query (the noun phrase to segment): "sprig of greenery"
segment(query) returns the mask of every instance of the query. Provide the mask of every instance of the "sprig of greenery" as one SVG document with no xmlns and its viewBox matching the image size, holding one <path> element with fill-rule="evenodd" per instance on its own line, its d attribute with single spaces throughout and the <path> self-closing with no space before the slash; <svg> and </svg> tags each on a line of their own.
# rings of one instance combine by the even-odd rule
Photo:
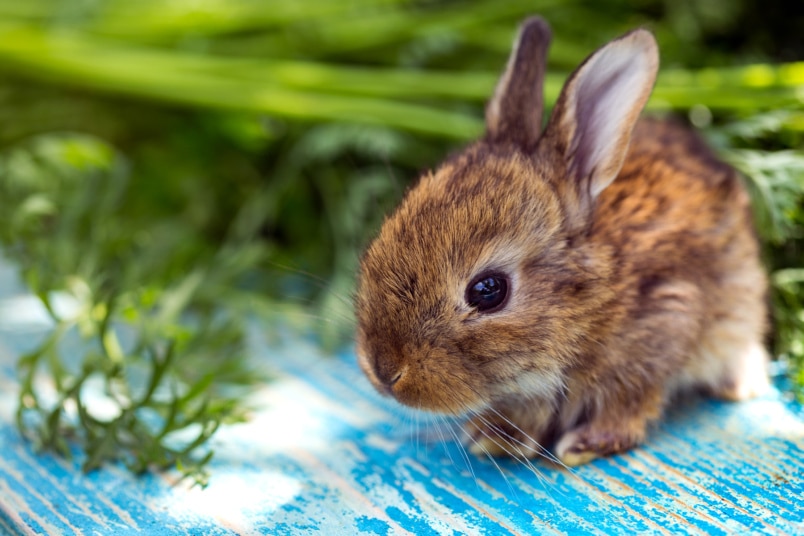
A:
<svg viewBox="0 0 804 536">
<path fill-rule="evenodd" d="M 776 337 L 776 349 L 778 353 L 789 361 L 790 366 L 789 375 L 792 387 L 799 401 L 804 402 L 804 268 L 790 268 L 776 271 L 773 275 L 772 280 L 774 292 L 774 313 Z"/>
<path fill-rule="evenodd" d="M 249 240 L 260 220 L 237 221 L 232 233 L 218 252 L 210 251 L 180 221 L 144 222 L 136 229 L 118 220 L 129 176 L 124 161 L 112 148 L 96 139 L 75 135 L 45 135 L 6 151 L 0 159 L 0 237 L 8 255 L 20 265 L 24 278 L 52 318 L 55 326 L 48 338 L 17 362 L 21 385 L 17 422 L 21 431 L 41 447 L 69 455 L 72 438 L 85 455 L 83 467 L 90 471 L 111 460 L 121 460 L 137 474 L 152 468 L 179 467 L 183 475 L 202 485 L 206 482 L 205 467 L 213 453 L 201 449 L 222 423 L 242 420 L 246 410 L 245 396 L 260 376 L 250 366 L 244 351 L 243 312 L 220 302 L 220 288 L 233 286 L 264 254 Z M 56 296 L 71 304 L 65 312 L 55 305 Z"/>
</svg>

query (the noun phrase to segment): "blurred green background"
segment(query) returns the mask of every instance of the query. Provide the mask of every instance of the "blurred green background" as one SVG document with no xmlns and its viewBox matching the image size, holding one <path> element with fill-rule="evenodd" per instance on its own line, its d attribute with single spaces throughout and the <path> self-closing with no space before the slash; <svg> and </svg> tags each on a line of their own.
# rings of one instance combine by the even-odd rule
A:
<svg viewBox="0 0 804 536">
<path fill-rule="evenodd" d="M 189 455 L 221 422 L 242 416 L 242 397 L 231 390 L 253 382 L 243 350 L 243 317 L 257 313 L 264 327 L 295 325 L 311 330 L 330 349 L 349 341 L 352 327 L 351 294 L 360 250 L 417 174 L 481 133 L 483 107 L 504 64 L 519 22 L 532 13 L 542 14 L 554 28 L 546 91 L 550 107 L 566 75 L 593 49 L 638 25 L 654 30 L 662 49 L 662 72 L 648 108 L 654 113 L 675 113 L 702 130 L 721 156 L 743 172 L 755 199 L 757 218 L 773 280 L 775 352 L 790 364 L 791 387 L 804 383 L 804 67 L 804 3 L 775 0 L 553 0 L 506 1 L 302 0 L 287 2 L 244 0 L 13 0 L 0 0 L 0 233 L 6 256 L 19 264 L 26 281 L 51 311 L 59 328 L 54 338 L 21 360 L 20 428 L 43 445 L 64 449 L 57 437 L 78 420 L 93 466 L 126 450 L 131 468 L 189 462 Z M 82 410 L 81 386 L 98 374 L 122 410 L 114 426 Z M 57 339 L 72 328 L 97 342 L 97 348 L 74 363 L 58 349 Z M 193 448 L 158 451 L 180 423 L 208 426 Z M 31 381 L 36 372 L 53 375 L 60 402 L 46 407 Z M 148 407 L 174 425 L 152 433 L 129 408 Z M 61 314 L 51 306 L 54 291 L 68 292 L 76 305 L 70 315 Z M 149 437 L 147 446 L 120 437 L 104 448 L 99 441 L 122 430 Z M 119 326 L 134 326 L 134 339 L 126 343 Z M 166 377 L 180 387 L 159 397 Z M 77 417 L 64 409 L 67 398 L 79 403 Z"/>
</svg>

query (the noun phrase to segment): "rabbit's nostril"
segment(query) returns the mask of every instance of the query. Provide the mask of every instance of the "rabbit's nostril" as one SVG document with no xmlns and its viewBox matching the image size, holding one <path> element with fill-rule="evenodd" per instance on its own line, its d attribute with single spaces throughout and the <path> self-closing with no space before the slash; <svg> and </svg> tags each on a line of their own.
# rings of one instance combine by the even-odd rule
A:
<svg viewBox="0 0 804 536">
<path fill-rule="evenodd" d="M 392 388 L 401 380 L 405 373 L 406 367 L 387 359 L 375 359 L 373 368 L 374 376 L 377 381 L 375 384 L 379 391 L 385 394 L 393 396 Z"/>
<path fill-rule="evenodd" d="M 403 371 L 400 371 L 394 375 L 390 380 L 388 383 L 389 388 L 394 386 L 401 378 L 403 375 Z"/>
</svg>

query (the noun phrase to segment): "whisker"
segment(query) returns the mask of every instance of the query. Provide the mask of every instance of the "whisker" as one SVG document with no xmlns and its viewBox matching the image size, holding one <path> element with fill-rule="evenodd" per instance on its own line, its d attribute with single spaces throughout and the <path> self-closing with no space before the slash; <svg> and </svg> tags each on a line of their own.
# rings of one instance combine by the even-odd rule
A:
<svg viewBox="0 0 804 536">
<path fill-rule="evenodd" d="M 333 291 L 331 287 L 331 281 L 313 273 L 295 267 L 284 265 L 275 261 L 270 260 L 265 263 L 275 268 L 286 272 L 303 276 L 312 282 L 316 287 L 329 293 L 344 305 L 350 308 L 353 307 L 353 303 L 351 299 L 338 293 Z"/>
<path fill-rule="evenodd" d="M 435 427 L 442 445 L 444 451 L 453 466 L 457 469 L 457 465 L 450 452 L 448 446 L 445 436 L 443 435 L 441 426 L 443 421 L 443 416 L 438 415 L 436 420 L 434 421 Z"/>
<path fill-rule="evenodd" d="M 496 468 L 502 477 L 505 481 L 514 498 L 518 500 L 517 494 L 515 489 L 506 475 L 505 472 L 486 448 L 483 444 L 477 441 L 470 436 L 470 440 L 481 449 Z M 485 435 L 487 435 L 483 432 L 480 432 Z"/>
<path fill-rule="evenodd" d="M 481 433 L 509 456 L 525 467 L 543 482 L 547 483 L 548 481 L 538 468 L 536 467 L 522 450 L 514 445 L 508 444 L 512 449 L 507 448 L 506 443 L 502 437 L 503 435 L 515 441 L 515 439 L 496 426 L 479 413 L 475 412 L 475 416 L 484 424 L 497 433 L 499 438 L 503 442 L 500 442 L 481 428 L 478 429 Z"/>
<path fill-rule="evenodd" d="M 421 415 L 419 411 L 415 412 L 416 418 L 415 428 L 416 432 L 416 455 L 418 459 L 421 459 L 420 450 L 420 440 L 421 428 L 420 415 Z"/>
<path fill-rule="evenodd" d="M 443 420 L 447 421 L 447 428 L 453 437 L 466 466 L 477 486 L 479 487 L 479 482 L 472 466 L 469 455 L 466 449 L 454 429 L 447 420 L 446 416 Z"/>
<path fill-rule="evenodd" d="M 272 260 L 268 260 L 266 263 L 271 266 L 280 270 L 290 273 L 302 275 L 310 279 L 311 281 L 319 283 L 319 288 L 327 288 L 329 281 L 326 279 L 313 273 L 295 267 L 282 264 Z"/>
<path fill-rule="evenodd" d="M 490 405 L 484 409 L 492 412 L 511 426 L 518 432 L 538 447 L 538 450 L 532 446 L 526 444 L 517 438 L 507 434 L 500 430 L 500 432 L 507 436 L 522 447 L 558 465 L 566 470 L 575 477 L 579 478 L 573 469 L 566 465 L 551 452 L 523 430 L 515 423 L 510 419 Z M 468 389 L 480 398 L 480 394 L 465 380 L 456 376 L 455 378 L 462 383 Z M 483 417 L 480 412 L 474 410 L 470 410 L 471 414 L 476 416 L 489 426 L 492 426 L 490 422 Z M 529 467 L 536 472 L 543 478 L 540 472 L 529 462 Z M 566 399 L 567 393 L 563 389 L 560 391 Z M 524 458 L 528 458 L 525 453 L 518 449 Z"/>
<path fill-rule="evenodd" d="M 523 447 L 552 462 L 572 472 L 572 469 L 567 466 L 551 452 L 523 430 L 510 419 L 493 407 L 486 408 L 503 420 L 539 448 L 537 449 L 530 445 L 525 444 L 524 442 L 515 437 L 511 436 L 511 439 L 517 442 Z"/>
<path fill-rule="evenodd" d="M 527 467 L 536 475 L 540 478 L 544 478 L 537 469 L 530 461 L 521 449 L 517 449 L 519 456 L 510 451 L 503 445 L 497 442 L 494 438 L 489 436 L 482 430 L 479 430 L 491 441 L 498 447 L 511 457 L 523 465 Z M 498 431 L 500 436 L 507 435 L 503 430 L 500 430 L 489 421 L 485 419 L 481 413 L 471 408 L 467 408 L 468 414 L 477 416 L 485 424 L 489 427 Z M 479 394 L 468 382 L 456 375 L 451 378 L 457 381 L 463 383 L 465 387 L 474 393 L 479 398 L 481 398 Z M 460 400 L 455 400 L 460 403 Z"/>
</svg>

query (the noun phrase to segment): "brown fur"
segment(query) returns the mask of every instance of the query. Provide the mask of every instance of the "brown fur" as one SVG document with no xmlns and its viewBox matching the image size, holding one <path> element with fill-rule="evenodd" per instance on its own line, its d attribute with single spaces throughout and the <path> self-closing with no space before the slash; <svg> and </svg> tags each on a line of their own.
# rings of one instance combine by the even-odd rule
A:
<svg viewBox="0 0 804 536">
<path fill-rule="evenodd" d="M 646 66 L 622 113 L 602 115 L 618 122 L 606 152 L 589 151 L 582 123 L 596 111 L 576 102 L 578 96 L 602 94 L 594 84 L 608 79 L 581 66 L 568 82 L 543 136 L 530 132 L 534 121 L 515 121 L 514 108 L 526 105 L 522 84 L 533 83 L 534 69 L 522 67 L 526 51 L 543 60 L 550 33 L 543 21 L 527 22 L 520 42 L 487 113 L 489 135 L 420 180 L 382 228 L 362 259 L 356 305 L 358 319 L 357 348 L 361 366 L 378 390 L 414 407 L 454 414 L 474 413 L 466 429 L 481 450 L 503 453 L 554 441 L 556 453 L 565 464 L 576 464 L 630 448 L 644 440 L 647 426 L 659 419 L 670 397 L 683 388 L 700 387 L 729 400 L 755 395 L 766 383 L 764 349 L 766 280 L 760 264 L 748 198 L 734 170 L 718 161 L 694 134 L 674 123 L 645 119 L 633 127 L 655 75 L 655 44 L 645 31 L 627 35 L 589 59 L 637 54 Z M 465 289 L 475 276 L 491 269 L 509 274 L 511 287 L 505 307 L 491 314 L 480 313 L 465 302 Z"/>
</svg>

